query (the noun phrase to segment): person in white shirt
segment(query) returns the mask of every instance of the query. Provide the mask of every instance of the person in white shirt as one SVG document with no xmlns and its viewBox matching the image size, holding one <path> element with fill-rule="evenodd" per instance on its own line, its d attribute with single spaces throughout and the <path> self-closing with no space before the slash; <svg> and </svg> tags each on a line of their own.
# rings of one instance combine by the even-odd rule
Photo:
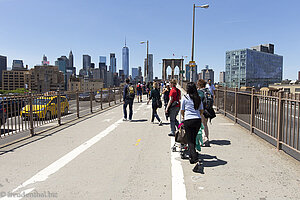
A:
<svg viewBox="0 0 300 200">
<path fill-rule="evenodd" d="M 209 89 L 212 96 L 214 96 L 214 90 L 216 90 L 214 85 L 211 80 L 212 79 L 208 79 L 208 84 L 207 82 L 206 88 L 208 88 Z"/>
<path fill-rule="evenodd" d="M 181 114 L 182 118 L 184 121 L 184 128 L 186 132 L 188 143 L 190 159 L 190 163 L 193 164 L 197 162 L 198 162 L 198 155 L 195 148 L 196 146 L 196 137 L 201 126 L 201 115 L 203 112 L 203 105 L 199 96 L 197 90 L 195 83 L 191 82 L 190 81 L 187 85 L 187 95 L 184 95 L 184 96 L 181 103 Z"/>
</svg>

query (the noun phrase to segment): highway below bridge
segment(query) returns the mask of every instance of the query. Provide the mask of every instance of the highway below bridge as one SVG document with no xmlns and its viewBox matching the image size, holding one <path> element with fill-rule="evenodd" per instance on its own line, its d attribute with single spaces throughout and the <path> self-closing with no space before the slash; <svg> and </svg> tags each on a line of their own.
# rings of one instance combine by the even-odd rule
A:
<svg viewBox="0 0 300 200">
<path fill-rule="evenodd" d="M 7 199 L 96 199 L 176 199 L 180 200 L 189 199 L 254 199 L 261 200 L 278 199 L 295 200 L 300 198 L 300 166 L 299 162 L 255 135 L 250 135 L 248 131 L 219 113 L 209 126 L 210 130 L 211 147 L 202 148 L 200 155 L 202 161 L 204 174 L 192 172 L 195 165 L 191 165 L 188 160 L 181 160 L 179 152 L 172 152 L 171 148 L 174 143 L 174 137 L 169 137 L 170 127 L 163 114 L 163 108 L 158 111 L 164 122 L 162 127 L 158 123 L 150 124 L 151 110 L 151 105 L 134 102 L 134 114 L 132 122 L 122 120 L 122 106 L 117 105 L 102 111 L 69 122 L 63 121 L 62 125 L 34 136 L 5 146 L 0 149 L 1 174 L 0 179 L 0 200 Z M 74 112 L 74 103 L 70 102 L 70 117 Z M 86 106 L 87 112 L 89 112 L 89 105 Z"/>
</svg>

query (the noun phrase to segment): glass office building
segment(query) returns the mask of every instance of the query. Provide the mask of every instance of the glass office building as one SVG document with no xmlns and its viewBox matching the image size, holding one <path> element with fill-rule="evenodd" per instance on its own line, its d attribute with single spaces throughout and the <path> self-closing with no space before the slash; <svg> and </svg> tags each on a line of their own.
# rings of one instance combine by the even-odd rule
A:
<svg viewBox="0 0 300 200">
<path fill-rule="evenodd" d="M 283 70 L 283 57 L 279 55 L 274 54 L 270 51 L 265 50 L 261 51 L 253 48 L 254 49 L 245 49 L 230 51 L 226 51 L 226 69 L 225 76 L 226 86 L 231 87 L 237 87 L 239 88 L 243 86 L 253 87 L 253 86 L 257 88 L 266 87 L 270 84 L 281 82 L 282 78 Z M 274 45 L 270 46 L 274 49 Z M 262 45 L 260 46 L 267 47 Z"/>
<path fill-rule="evenodd" d="M 124 48 L 123 46 L 122 53 L 122 70 L 124 70 L 124 73 L 127 78 L 129 75 L 129 48 L 125 46 Z"/>
</svg>

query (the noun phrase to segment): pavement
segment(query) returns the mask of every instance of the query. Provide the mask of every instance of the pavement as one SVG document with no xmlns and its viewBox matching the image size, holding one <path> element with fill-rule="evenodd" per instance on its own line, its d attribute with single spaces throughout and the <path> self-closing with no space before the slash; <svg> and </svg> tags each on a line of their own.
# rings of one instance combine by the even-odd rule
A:
<svg viewBox="0 0 300 200">
<path fill-rule="evenodd" d="M 159 109 L 159 115 L 164 121 L 164 126 L 158 126 L 158 121 L 154 124 L 150 123 L 151 111 L 151 104 L 141 103 L 134 103 L 134 114 L 132 122 L 122 120 L 122 106 L 117 106 L 96 114 L 84 117 L 79 120 L 66 123 L 52 130 L 1 149 L 0 164 L 0 199 L 87 199 L 91 200 L 108 199 L 116 200 L 121 199 L 211 199 L 255 199 L 259 200 L 280 199 L 300 199 L 300 163 L 283 152 L 276 150 L 273 146 L 256 136 L 251 134 L 245 129 L 219 114 L 209 126 L 210 130 L 211 147 L 204 147 L 201 152 L 204 168 L 204 174 L 195 173 L 191 170 L 196 166 L 189 164 L 189 160 L 181 160 L 178 152 L 172 152 L 171 147 L 174 143 L 174 137 L 166 136 L 170 131 L 170 127 L 163 114 L 163 109 Z M 14 195 L 14 198 L 6 198 Z"/>
</svg>

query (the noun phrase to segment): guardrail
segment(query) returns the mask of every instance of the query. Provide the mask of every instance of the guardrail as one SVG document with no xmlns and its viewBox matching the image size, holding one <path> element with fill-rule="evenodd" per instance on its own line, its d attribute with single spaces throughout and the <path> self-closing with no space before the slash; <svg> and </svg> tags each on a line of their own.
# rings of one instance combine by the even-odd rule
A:
<svg viewBox="0 0 300 200">
<path fill-rule="evenodd" d="M 33 94 L 29 92 L 29 94 L 21 96 L 1 96 L 0 107 L 0 121 L 1 129 L 0 138 L 4 138 L 10 136 L 23 132 L 29 132 L 32 137 L 36 131 L 41 131 L 46 130 L 50 127 L 54 127 L 93 113 L 105 109 L 122 102 L 122 87 L 112 87 L 114 88 L 100 89 L 95 91 L 91 90 L 88 92 L 79 91 L 73 92 L 62 92 L 58 91 L 54 92 L 50 92 L 43 94 Z"/>
<path fill-rule="evenodd" d="M 225 89 L 217 89 L 215 92 L 215 105 L 218 111 L 248 129 L 250 133 L 254 133 L 267 141 L 277 147 L 278 150 L 282 150 L 300 161 L 300 100 L 299 95 L 292 95 L 281 92 L 275 93 L 266 93 L 264 94 L 256 93 L 254 89 L 251 91 L 240 91 L 236 89 L 223 88 Z"/>
</svg>

